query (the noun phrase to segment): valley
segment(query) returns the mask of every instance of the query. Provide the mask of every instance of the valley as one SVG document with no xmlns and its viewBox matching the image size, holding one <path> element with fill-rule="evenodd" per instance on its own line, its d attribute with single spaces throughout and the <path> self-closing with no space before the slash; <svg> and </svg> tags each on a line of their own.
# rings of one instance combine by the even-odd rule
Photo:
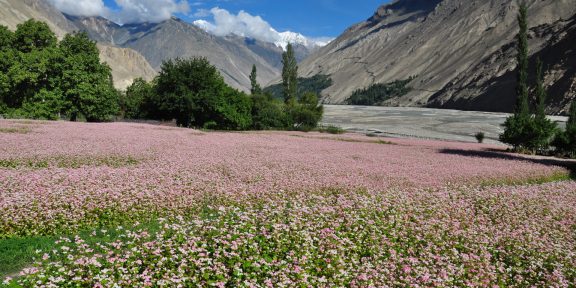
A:
<svg viewBox="0 0 576 288">
<path fill-rule="evenodd" d="M 221 8 L 208 1 L 165 0 L 0 0 L 0 287 L 252 287 L 352 287 L 576 287 L 576 0 L 449 0 L 331 1 L 217 1 Z M 363 15 L 357 23 L 341 20 L 355 13 Z M 264 18 L 278 20 L 272 25 Z"/>
<path fill-rule="evenodd" d="M 324 105 L 324 117 L 322 121 L 322 125 L 332 125 L 340 127 L 348 131 L 395 138 L 413 138 L 472 142 L 476 142 L 474 135 L 479 132 L 485 133 L 486 137 L 485 143 L 499 144 L 498 137 L 503 131 L 502 125 L 510 114 L 502 113 L 423 108 L 403 107 L 356 106 L 348 105 Z M 558 116 L 549 117 L 561 127 L 565 125 L 568 117 Z"/>
</svg>

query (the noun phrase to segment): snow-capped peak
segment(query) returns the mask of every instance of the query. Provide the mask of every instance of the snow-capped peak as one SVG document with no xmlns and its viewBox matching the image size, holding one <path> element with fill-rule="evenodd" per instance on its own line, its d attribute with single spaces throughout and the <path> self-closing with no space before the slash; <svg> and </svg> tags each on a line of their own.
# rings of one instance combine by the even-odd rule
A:
<svg viewBox="0 0 576 288">
<path fill-rule="evenodd" d="M 306 47 L 315 46 L 305 36 L 299 33 L 288 31 L 284 32 L 278 33 L 279 39 L 274 43 L 278 46 L 284 49 L 285 49 L 288 44 L 289 43 L 294 44 L 298 44 L 302 45 Z"/>
<path fill-rule="evenodd" d="M 279 40 L 275 41 L 274 44 L 283 49 L 285 49 L 288 43 L 294 44 L 298 44 L 306 47 L 310 49 L 325 46 L 331 42 L 333 38 L 324 37 L 315 39 L 313 38 L 309 38 L 299 33 L 288 31 L 278 33 Z"/>
</svg>

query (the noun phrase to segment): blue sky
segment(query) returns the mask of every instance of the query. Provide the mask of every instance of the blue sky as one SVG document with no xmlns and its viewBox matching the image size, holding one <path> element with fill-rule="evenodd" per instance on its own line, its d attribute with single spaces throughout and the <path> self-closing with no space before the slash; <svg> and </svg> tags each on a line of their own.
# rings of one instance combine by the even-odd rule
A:
<svg viewBox="0 0 576 288">
<path fill-rule="evenodd" d="M 204 13 L 212 8 L 217 7 L 224 9 L 235 15 L 242 10 L 254 16 L 259 16 L 277 30 L 281 32 L 287 30 L 300 33 L 312 37 L 335 37 L 342 33 L 346 28 L 370 17 L 379 6 L 387 2 L 387 0 L 189 0 L 190 11 L 186 14 L 179 13 L 175 15 L 191 22 L 198 19 L 201 14 L 207 17 L 202 18 L 211 22 L 213 17 Z M 106 6 L 114 10 L 118 9 L 115 0 L 103 0 Z"/>
</svg>

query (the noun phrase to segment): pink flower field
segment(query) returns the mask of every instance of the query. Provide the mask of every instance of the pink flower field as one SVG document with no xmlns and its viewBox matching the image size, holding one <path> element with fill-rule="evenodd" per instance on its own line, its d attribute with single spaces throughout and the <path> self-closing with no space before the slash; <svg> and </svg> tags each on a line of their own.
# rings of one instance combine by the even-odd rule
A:
<svg viewBox="0 0 576 288">
<path fill-rule="evenodd" d="M 434 141 L 374 138 L 350 134 L 338 135 L 292 132 L 255 132 L 235 133 L 211 132 L 141 124 L 115 123 L 97 124 L 0 120 L 0 239 L 64 235 L 53 250 L 39 252 L 36 263 L 4 282 L 15 287 L 211 287 L 576 287 L 576 183 L 571 180 L 564 161 L 504 154 L 501 146 Z M 102 238 L 117 236 L 113 240 L 94 243 L 75 235 L 85 231 Z M 144 223 L 156 223 L 152 230 Z"/>
</svg>

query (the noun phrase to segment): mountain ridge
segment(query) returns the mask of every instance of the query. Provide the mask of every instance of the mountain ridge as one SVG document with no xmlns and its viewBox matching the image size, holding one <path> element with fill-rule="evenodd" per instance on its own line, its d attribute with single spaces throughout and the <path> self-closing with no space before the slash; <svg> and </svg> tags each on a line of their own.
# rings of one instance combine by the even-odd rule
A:
<svg viewBox="0 0 576 288">
<path fill-rule="evenodd" d="M 80 30 L 76 25 L 67 19 L 67 17 L 46 1 L 38 0 L 0 0 L 0 24 L 7 26 L 10 30 L 15 30 L 18 24 L 30 19 L 36 19 L 47 23 L 57 36 L 61 39 L 67 34 Z M 107 63 L 111 68 L 115 87 L 119 89 L 124 89 L 132 83 L 133 79 L 140 77 L 147 80 L 152 80 L 156 73 L 152 68 L 144 57 L 135 51 L 130 49 L 116 47 L 102 43 L 98 43 L 98 47 L 102 61 Z"/>
<path fill-rule="evenodd" d="M 356 90 L 378 83 L 388 83 L 416 76 L 409 84 L 414 89 L 406 95 L 380 103 L 389 106 L 412 106 L 508 112 L 512 110 L 514 94 L 503 95 L 502 106 L 498 101 L 477 106 L 472 99 L 486 98 L 488 91 L 481 87 L 468 91 L 465 86 L 452 86 L 461 79 L 474 83 L 475 68 L 482 63 L 488 63 L 482 76 L 488 81 L 515 69 L 513 50 L 502 55 L 502 59 L 492 62 L 488 61 L 499 51 L 513 44 L 517 29 L 516 19 L 518 8 L 514 0 L 475 1 L 465 2 L 454 0 L 402 0 L 380 6 L 370 18 L 347 29 L 341 36 L 306 59 L 300 66 L 301 75 L 308 78 L 318 74 L 330 74 L 335 83 L 321 93 L 326 103 L 342 103 Z M 562 19 L 570 19 L 576 12 L 576 7 L 573 0 L 529 0 L 529 22 L 532 33 L 530 43 L 531 55 L 536 55 L 553 33 L 546 32 L 539 38 L 532 29 L 541 25 L 550 25 Z M 556 102 L 552 104 L 549 113 L 559 113 L 567 109 Z M 564 91 L 554 90 L 565 98 L 572 98 L 574 88 Z M 555 74 L 555 69 L 546 69 L 546 75 Z M 549 79 L 548 88 L 555 84 Z"/>
</svg>

